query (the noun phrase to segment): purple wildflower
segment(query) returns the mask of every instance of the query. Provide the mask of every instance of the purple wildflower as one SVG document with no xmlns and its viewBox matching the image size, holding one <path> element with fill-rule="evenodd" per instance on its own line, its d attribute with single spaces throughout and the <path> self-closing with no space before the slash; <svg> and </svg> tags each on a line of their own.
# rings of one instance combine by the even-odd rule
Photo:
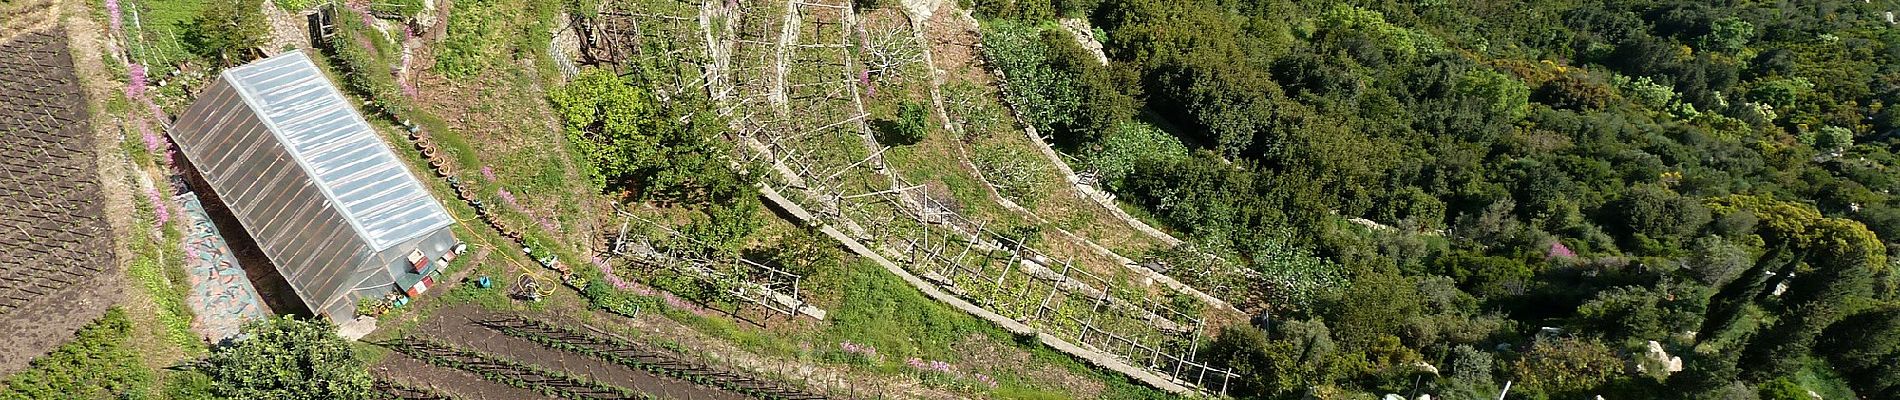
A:
<svg viewBox="0 0 1900 400">
<path fill-rule="evenodd" d="M 974 373 L 973 375 L 978 382 L 983 384 L 987 386 L 991 389 L 995 389 L 998 385 L 997 381 L 993 378 L 987 375 L 980 373 Z"/>
<path fill-rule="evenodd" d="M 147 199 L 153 207 L 154 217 L 156 221 L 156 225 L 162 225 L 168 222 L 170 217 L 168 208 L 164 202 L 162 196 L 159 192 L 156 187 L 151 187 L 146 190 Z"/>
<path fill-rule="evenodd" d="M 141 138 L 146 149 L 149 153 L 158 154 L 162 151 L 168 148 L 167 144 L 163 136 L 155 132 L 142 118 L 137 124 L 141 134 Z"/>
<path fill-rule="evenodd" d="M 146 69 L 140 64 L 136 63 L 128 64 L 128 83 L 125 89 L 126 96 L 130 98 L 137 98 L 143 95 L 147 82 Z"/>
<path fill-rule="evenodd" d="M 706 316 L 707 314 L 705 310 L 697 305 L 679 298 L 669 293 L 662 293 L 663 300 L 670 306 L 688 311 L 699 316 Z"/>
<path fill-rule="evenodd" d="M 481 175 L 486 179 L 490 181 L 494 181 L 498 179 L 491 167 L 487 166 L 483 166 L 480 170 Z"/>
<path fill-rule="evenodd" d="M 877 358 L 877 351 L 873 346 L 857 344 L 849 341 L 842 341 L 839 345 L 841 350 L 849 354 L 856 354 L 866 359 L 875 361 Z"/>
<path fill-rule="evenodd" d="M 504 188 L 497 188 L 497 194 L 505 203 L 512 207 L 518 207 L 515 195 Z"/>
<path fill-rule="evenodd" d="M 112 33 L 118 33 L 123 31 L 121 9 L 118 0 L 105 0 L 105 7 L 109 17 L 109 25 Z"/>
<path fill-rule="evenodd" d="M 914 357 L 907 360 L 906 363 L 912 368 L 924 372 L 932 372 L 948 374 L 953 370 L 952 365 L 946 362 L 938 360 L 931 360 L 927 361 Z"/>
<path fill-rule="evenodd" d="M 1547 259 L 1560 258 L 1573 258 L 1577 256 L 1572 250 L 1560 242 L 1552 242 L 1547 253 Z"/>
</svg>

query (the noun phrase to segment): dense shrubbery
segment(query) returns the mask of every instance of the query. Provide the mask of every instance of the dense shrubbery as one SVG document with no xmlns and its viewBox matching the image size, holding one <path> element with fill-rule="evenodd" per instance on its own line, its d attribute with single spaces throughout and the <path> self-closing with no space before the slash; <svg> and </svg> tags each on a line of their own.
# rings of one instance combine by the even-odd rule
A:
<svg viewBox="0 0 1900 400">
<path fill-rule="evenodd" d="M 365 364 L 354 352 L 347 341 L 337 335 L 335 325 L 324 319 L 300 319 L 286 316 L 247 323 L 243 330 L 245 338 L 229 346 L 217 349 L 197 370 L 211 377 L 213 394 L 227 398 L 322 399 L 368 399 L 371 392 L 371 379 Z"/>
<path fill-rule="evenodd" d="M 602 190 L 628 193 L 627 200 L 652 201 L 692 206 L 703 211 L 681 230 L 696 241 L 688 244 L 703 252 L 737 252 L 747 236 L 761 224 L 755 219 L 760 207 L 753 176 L 735 166 L 724 133 L 727 125 L 706 106 L 704 100 L 681 95 L 669 101 L 659 101 L 633 78 L 618 76 L 608 70 L 586 69 L 570 83 L 549 93 L 555 110 L 563 122 L 570 143 L 585 162 L 580 166 Z"/>
<path fill-rule="evenodd" d="M 546 33 L 552 32 L 563 3 L 552 0 L 473 0 L 454 3 L 454 10 L 447 21 L 446 37 L 437 43 L 434 71 L 450 79 L 467 78 L 504 63 L 522 59 L 533 59 L 545 53 L 550 41 Z M 393 11 L 407 0 L 376 6 Z"/>
<path fill-rule="evenodd" d="M 1900 239 L 1900 181 L 1883 172 L 1900 165 L 1889 134 L 1900 127 L 1900 87 L 1888 77 L 1900 62 L 1900 36 L 1891 33 L 1880 6 L 1850 1 L 1716 6 L 1684 1 L 1478 3 L 1106 0 L 1080 11 L 1062 11 L 1067 1 L 993 0 L 973 4 L 985 21 L 985 49 L 1008 78 L 1011 102 L 1034 125 L 1103 174 L 1107 186 L 1189 238 L 1263 274 L 1245 284 L 1270 302 L 1280 324 L 1260 333 L 1238 328 L 1217 340 L 1216 358 L 1249 372 L 1239 394 L 1278 398 L 1356 391 L 1409 393 L 1415 382 L 1405 363 L 1426 360 L 1442 372 L 1420 382 L 1442 397 L 1494 397 L 1505 379 L 1517 380 L 1512 397 L 1702 397 L 1777 391 L 1788 385 L 1817 390 L 1816 369 L 1834 368 L 1865 397 L 1893 396 L 1894 372 L 1867 362 L 1895 353 L 1870 334 L 1900 334 L 1882 319 L 1895 302 L 1896 275 L 1887 244 Z M 1050 19 L 1087 15 L 1104 41 L 1110 64 L 1101 65 Z M 1684 372 L 1628 372 L 1652 339 L 1687 363 Z M 1120 88 L 1131 97 L 1091 99 L 1091 87 Z"/>
</svg>

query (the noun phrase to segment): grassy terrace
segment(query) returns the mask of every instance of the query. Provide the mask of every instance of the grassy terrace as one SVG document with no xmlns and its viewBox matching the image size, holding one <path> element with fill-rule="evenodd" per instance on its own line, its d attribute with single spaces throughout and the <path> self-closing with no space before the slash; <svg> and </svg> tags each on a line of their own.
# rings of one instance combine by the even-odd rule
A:
<svg viewBox="0 0 1900 400">
<path fill-rule="evenodd" d="M 968 159 L 981 159 L 993 164 L 1023 159 L 1046 162 L 1037 155 L 998 157 L 970 153 L 969 147 L 1034 151 L 1026 137 L 1006 133 L 1014 126 L 998 123 L 990 133 L 954 134 L 943 129 L 944 116 L 932 109 L 928 133 L 918 144 L 899 144 L 882 154 L 882 160 L 861 161 L 888 141 L 882 135 L 906 102 L 930 104 L 932 77 L 921 61 L 869 77 L 856 74 L 871 55 L 857 45 L 841 50 L 826 45 L 850 40 L 836 26 L 847 21 L 835 8 L 801 5 L 796 29 L 741 27 L 741 31 L 760 34 L 738 44 L 756 54 L 785 51 L 785 77 L 781 87 L 772 75 L 756 75 L 760 81 L 734 81 L 741 120 L 749 123 L 751 138 L 772 145 L 772 156 L 807 185 L 794 200 L 821 214 L 835 215 L 865 230 L 875 244 L 917 274 L 945 282 L 945 288 L 1001 315 L 1021 320 L 1075 342 L 1149 361 L 1155 349 L 1182 353 L 1192 348 L 1191 318 L 1200 316 L 1206 307 L 1190 297 L 1168 293 L 1162 288 L 1135 284 L 1138 276 L 1112 259 L 1057 231 L 1035 216 L 1011 211 L 987 188 Z M 901 14 L 885 11 L 858 17 L 857 21 L 877 29 L 902 28 Z M 735 58 L 733 68 L 738 71 L 776 71 L 769 57 Z M 1020 239 L 1047 254 L 1038 253 L 1033 267 L 1007 249 Z M 1018 165 L 1040 175 L 1055 190 L 1067 190 L 1049 165 Z M 913 216 L 932 218 L 943 209 L 968 217 L 945 225 L 919 223 Z M 1062 214 L 1069 224 L 1105 229 L 1091 217 Z M 1050 279 L 1064 270 L 1063 261 L 1073 261 L 1072 282 Z M 974 95 L 968 100 L 985 101 L 992 110 L 1001 110 L 994 95 Z M 783 108 L 771 101 L 781 89 L 792 102 Z M 948 226 L 967 233 L 983 227 L 974 244 L 967 235 L 945 230 Z M 1051 200 L 1045 204 L 1079 211 L 1086 208 Z M 872 86 L 839 78 L 852 76 L 872 81 Z M 797 32 L 797 38 L 782 38 L 770 32 Z M 856 84 L 860 99 L 844 98 Z M 911 188 L 902 194 L 871 194 L 893 190 Z M 860 106 L 868 115 L 865 122 L 856 119 Z M 771 18 L 748 16 L 748 20 L 771 22 Z M 759 43 L 785 43 L 777 50 Z M 1166 330 L 1149 325 L 1163 319 Z"/>
<path fill-rule="evenodd" d="M 542 303 L 509 302 L 498 290 L 455 285 L 446 295 L 383 316 L 385 327 L 370 339 L 398 337 L 416 328 L 431 312 L 450 305 L 472 303 L 493 309 L 564 314 L 653 343 L 698 353 L 708 359 L 757 358 L 849 372 L 890 389 L 922 382 L 922 390 L 1018 398 L 1147 398 L 1158 393 L 1095 370 L 1039 345 L 1022 344 L 1002 331 L 928 299 L 865 261 L 843 257 L 806 277 L 804 286 L 813 303 L 831 312 L 827 320 L 768 318 L 763 326 L 740 321 L 759 318 L 760 311 L 739 303 L 686 304 L 668 300 L 665 295 L 619 291 L 591 298 L 562 289 Z M 502 220 L 523 230 L 538 252 L 554 255 L 586 276 L 600 276 L 587 262 L 604 234 L 620 225 L 610 205 L 618 195 L 592 193 L 571 167 L 574 157 L 548 111 L 545 89 L 560 84 L 542 51 L 491 49 L 519 55 L 517 62 L 495 62 L 492 70 L 450 80 L 426 69 L 412 77 L 420 86 L 415 98 L 392 92 L 370 93 L 370 97 L 396 106 L 404 119 L 424 128 L 447 156 L 454 179 L 477 188 L 477 199 L 496 208 Z M 520 253 L 518 246 L 480 223 L 466 203 L 449 201 L 450 208 L 464 224 L 459 233 L 487 255 L 467 267 L 471 276 L 492 276 L 504 287 L 525 272 L 552 281 L 552 276 Z M 844 125 L 821 130 L 819 113 L 851 106 L 846 77 L 832 61 L 836 85 L 807 87 L 788 91 L 783 116 L 804 116 L 801 123 L 829 143 L 856 139 L 856 126 Z M 697 18 L 698 7 L 671 0 L 657 0 L 617 6 L 640 11 L 639 23 L 649 42 L 701 36 L 682 30 L 699 28 L 668 17 Z M 761 249 L 803 233 L 803 229 L 760 210 L 761 228 L 748 239 L 748 248 Z M 699 211 L 668 205 L 631 205 L 622 209 L 644 219 L 676 224 L 689 220 Z M 703 54 L 685 46 L 660 50 L 677 54 L 679 84 L 695 83 Z M 345 82 L 398 61 L 387 56 L 367 58 L 372 68 L 346 66 L 338 71 Z M 953 373 L 921 371 L 910 366 L 911 359 L 943 361 L 955 366 Z M 861 159 L 867 152 L 860 146 L 830 146 L 838 159 Z M 776 57 L 753 46 L 734 45 L 733 56 Z M 446 200 L 454 197 L 444 180 L 428 179 L 430 188 Z M 874 357 L 842 350 L 843 342 L 878 349 Z M 617 273 L 636 282 L 652 278 L 633 268 L 616 268 Z M 391 142 L 408 143 L 402 131 L 384 120 Z M 405 147 L 401 153 L 415 165 L 426 164 L 418 153 Z M 835 25 L 830 33 L 816 27 L 800 34 L 837 36 L 843 33 Z M 642 310 L 632 319 L 596 308 Z M 532 21 L 515 21 L 497 31 L 540 25 Z M 818 65 L 829 57 L 808 54 L 801 62 Z M 768 24 L 779 19 L 757 20 L 750 11 L 743 20 Z M 727 22 L 715 17 L 714 29 L 722 29 Z M 387 350 L 364 348 L 376 356 Z M 613 18 L 610 10 L 597 18 Z"/>
</svg>

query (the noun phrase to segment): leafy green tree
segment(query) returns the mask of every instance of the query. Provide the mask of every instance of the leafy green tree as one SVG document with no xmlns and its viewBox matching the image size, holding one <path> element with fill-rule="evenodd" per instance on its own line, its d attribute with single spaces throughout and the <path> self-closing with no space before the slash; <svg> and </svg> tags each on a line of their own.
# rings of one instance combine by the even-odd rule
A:
<svg viewBox="0 0 1900 400">
<path fill-rule="evenodd" d="M 1461 78 L 1455 90 L 1460 98 L 1486 105 L 1482 109 L 1493 115 L 1501 116 L 1507 120 L 1517 120 L 1522 118 L 1528 113 L 1530 90 L 1522 81 L 1490 69 L 1475 68 L 1466 72 Z"/>
<path fill-rule="evenodd" d="M 1539 339 L 1512 364 L 1513 373 L 1522 388 L 1527 391 L 1544 393 L 1551 398 L 1583 398 L 1592 390 L 1608 382 L 1622 370 L 1624 363 L 1610 348 L 1593 339 L 1569 338 Z"/>
<path fill-rule="evenodd" d="M 1742 50 L 1749 40 L 1755 33 L 1755 25 L 1738 17 L 1729 17 L 1717 20 L 1712 23 L 1708 34 L 1699 39 L 1701 47 L 1710 50 L 1724 52 L 1734 52 Z"/>
<path fill-rule="evenodd" d="M 911 145 L 922 141 L 929 131 L 929 111 L 921 102 L 905 101 L 899 104 L 895 120 L 882 121 L 878 141 L 894 145 Z"/>
<path fill-rule="evenodd" d="M 371 396 L 371 379 L 365 364 L 336 332 L 336 327 L 325 319 L 307 319 L 286 316 L 249 322 L 243 328 L 244 338 L 231 345 L 215 349 L 198 369 L 212 378 L 214 395 L 230 398 L 321 399 L 365 399 Z"/>
<path fill-rule="evenodd" d="M 835 268 L 844 259 L 844 255 L 835 243 L 814 228 L 806 228 L 792 231 L 784 236 L 762 256 L 764 264 L 777 266 L 800 276 L 809 276 L 822 269 Z"/>
<path fill-rule="evenodd" d="M 1665 311 L 1659 303 L 1663 301 L 1662 296 L 1641 288 L 1619 287 L 1598 293 L 1596 297 L 1585 303 L 1577 310 L 1577 317 L 1585 332 L 1604 332 L 1612 338 L 1649 339 L 1663 338 L 1667 333 L 1663 320 Z"/>
<path fill-rule="evenodd" d="M 1713 236 L 1706 236 L 1692 241 L 1689 246 L 1690 256 L 1686 265 L 1691 275 L 1704 284 L 1711 287 L 1720 288 L 1732 281 L 1744 271 L 1753 265 L 1752 257 L 1741 247 L 1719 237 Z"/>
<path fill-rule="evenodd" d="M 657 130 L 655 105 L 647 93 L 609 70 L 601 69 L 586 69 L 566 85 L 549 92 L 549 97 L 558 115 L 563 121 L 571 145 L 590 161 L 581 166 L 590 171 L 596 187 L 609 188 L 638 173 L 653 159 L 657 158 L 658 139 L 653 131 Z"/>
<path fill-rule="evenodd" d="M 1494 372 L 1496 361 L 1493 355 L 1468 345 L 1458 345 L 1452 349 L 1452 356 L 1448 374 L 1444 379 L 1444 386 L 1438 397 L 1457 399 L 1496 398 L 1500 389 L 1495 379 Z"/>
<path fill-rule="evenodd" d="M 1808 391 L 1797 383 L 1790 379 L 1786 378 L 1778 378 L 1761 385 L 1759 389 L 1759 398 L 1763 400 L 1808 400 L 1812 398 L 1807 395 Z"/>
<path fill-rule="evenodd" d="M 199 13 L 185 29 L 185 41 L 196 55 L 221 66 L 232 66 L 248 61 L 269 36 L 268 28 L 259 2 L 236 0 L 212 0 L 205 3 Z"/>
<path fill-rule="evenodd" d="M 1240 376 L 1230 388 L 1230 394 L 1241 397 L 1256 396 L 1270 398 L 1297 396 L 1312 388 L 1330 383 L 1337 378 L 1346 362 L 1330 338 L 1330 331 L 1323 322 L 1290 320 L 1279 323 L 1272 335 L 1250 326 L 1231 326 L 1224 328 L 1206 348 L 1203 352 L 1218 365 L 1225 365 Z"/>
<path fill-rule="evenodd" d="M 1833 126 L 1825 126 L 1815 131 L 1804 132 L 1796 137 L 1799 141 L 1812 147 L 1817 151 L 1823 153 L 1834 153 L 1842 151 L 1847 147 L 1853 145 L 1853 133 L 1845 128 Z"/>
<path fill-rule="evenodd" d="M 1847 377 L 1859 394 L 1866 396 L 1900 394 L 1900 365 L 1894 362 L 1900 359 L 1900 308 L 1889 308 L 1857 314 L 1844 319 L 1828 329 L 1820 341 L 1820 347 L 1828 350 L 1823 353 L 1835 369 Z"/>
<path fill-rule="evenodd" d="M 588 68 L 584 70 L 571 82 L 550 92 L 549 98 L 564 126 L 568 141 L 587 162 L 580 166 L 593 180 L 596 187 L 609 191 L 631 191 L 635 199 L 680 202 L 694 204 L 715 203 L 724 204 L 755 195 L 754 176 L 735 170 L 724 135 L 727 124 L 698 99 L 687 96 L 662 104 L 634 82 L 609 70 Z"/>
<path fill-rule="evenodd" d="M 1097 143 L 1100 149 L 1082 154 L 1084 165 L 1098 173 L 1111 189 L 1121 190 L 1125 188 L 1127 178 L 1140 163 L 1168 163 L 1177 162 L 1189 156 L 1190 152 L 1178 139 L 1150 125 L 1131 123 L 1122 124 L 1107 132 Z"/>
<path fill-rule="evenodd" d="M 1435 272 L 1455 278 L 1462 288 L 1480 297 L 1499 298 L 1523 294 L 1524 290 L 1534 275 L 1534 271 L 1522 262 L 1504 257 L 1486 256 L 1465 252 L 1458 252 L 1435 259 Z"/>
</svg>

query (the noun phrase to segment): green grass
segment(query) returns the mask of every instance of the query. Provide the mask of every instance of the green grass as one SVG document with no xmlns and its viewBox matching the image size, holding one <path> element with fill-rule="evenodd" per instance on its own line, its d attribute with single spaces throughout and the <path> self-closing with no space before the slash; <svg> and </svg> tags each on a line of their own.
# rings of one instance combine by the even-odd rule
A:
<svg viewBox="0 0 1900 400">
<path fill-rule="evenodd" d="M 131 342 L 132 323 L 121 309 L 114 308 L 107 311 L 102 317 L 76 332 L 72 340 L 49 353 L 33 361 L 30 368 L 10 376 L 0 384 L 0 399 L 83 398 L 142 398 L 149 395 L 154 381 L 153 372 L 144 368 L 139 355 Z"/>
<path fill-rule="evenodd" d="M 185 293 L 189 288 L 184 285 L 182 254 L 172 254 L 164 244 L 179 244 L 176 229 L 165 228 L 164 242 L 160 243 L 145 233 L 153 230 L 153 210 L 143 197 L 131 200 L 137 205 L 138 215 L 128 238 L 136 257 L 127 264 L 126 274 L 145 292 L 146 298 L 153 302 L 166 339 L 179 347 L 195 353 L 203 351 L 205 346 L 190 328 L 193 315 L 184 303 Z"/>
<path fill-rule="evenodd" d="M 149 76 L 162 76 L 172 70 L 171 66 L 193 57 L 184 40 L 187 31 L 204 6 L 203 0 L 121 0 L 120 6 L 128 44 L 127 53 L 133 59 L 150 66 Z"/>
<path fill-rule="evenodd" d="M 1813 359 L 1808 362 L 1806 367 L 1796 373 L 1793 380 L 1802 387 L 1813 391 L 1825 399 L 1858 399 L 1844 378 L 1827 366 L 1823 360 Z"/>
<path fill-rule="evenodd" d="M 811 328 L 785 327 L 768 329 L 741 325 L 719 314 L 701 315 L 671 307 L 656 297 L 639 296 L 629 293 L 613 293 L 610 301 L 625 301 L 625 309 L 637 308 L 648 314 L 653 312 L 754 353 L 846 366 L 871 376 L 918 376 L 904 361 L 910 358 L 950 362 L 961 373 L 985 373 L 1001 383 L 994 390 L 976 383 L 969 374 L 957 377 L 932 376 L 926 384 L 956 391 L 999 398 L 1075 398 L 1085 394 L 1010 372 L 1018 368 L 1049 367 L 1104 384 L 1103 399 L 1169 398 L 1165 393 L 1127 381 L 1123 376 L 1095 370 L 1062 353 L 1045 347 L 1033 338 L 1018 338 L 987 322 L 933 300 L 867 260 L 853 258 L 838 266 L 822 269 L 806 279 L 808 287 L 849 288 L 816 296 L 837 296 L 834 302 L 824 299 L 815 300 L 828 306 L 828 319 Z M 980 365 L 972 359 L 979 356 L 966 346 L 973 340 L 991 344 L 1005 352 L 1026 352 L 1031 365 Z M 840 344 L 847 341 L 877 348 L 878 360 L 867 360 L 838 351 Z"/>
</svg>

